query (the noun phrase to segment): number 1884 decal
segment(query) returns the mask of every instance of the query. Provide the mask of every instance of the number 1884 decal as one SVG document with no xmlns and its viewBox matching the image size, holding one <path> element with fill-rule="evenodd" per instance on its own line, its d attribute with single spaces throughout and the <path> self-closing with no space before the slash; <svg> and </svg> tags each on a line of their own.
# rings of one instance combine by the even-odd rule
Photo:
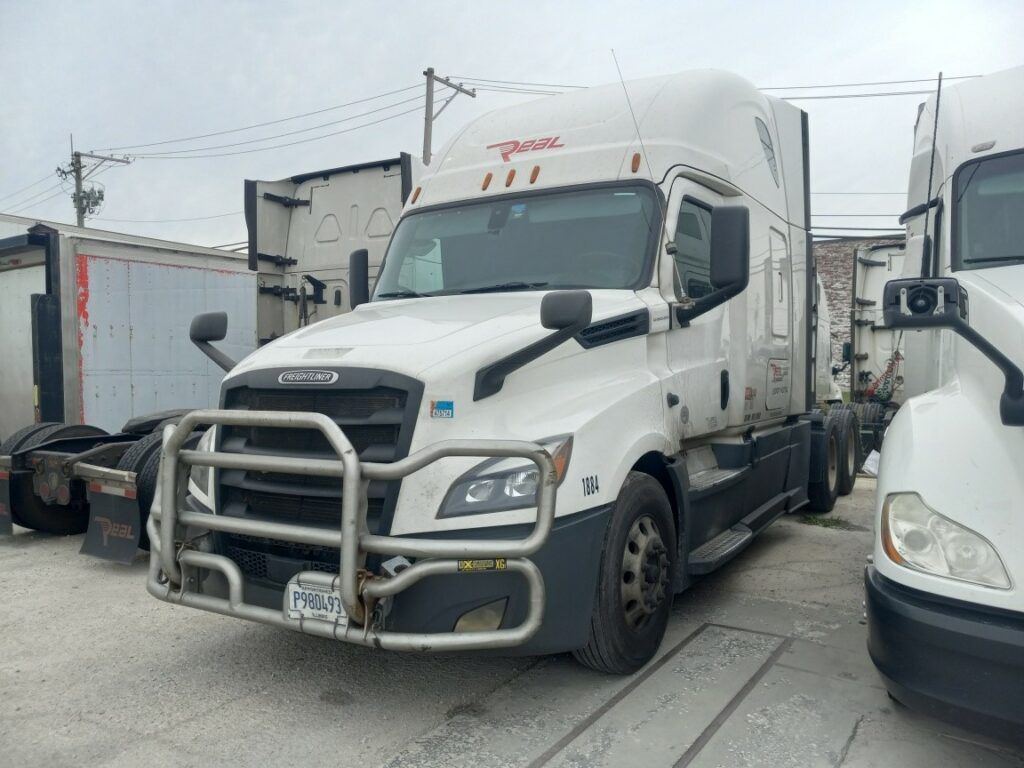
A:
<svg viewBox="0 0 1024 768">
<path fill-rule="evenodd" d="M 585 496 L 595 495 L 599 490 L 598 476 L 594 475 L 582 477 L 583 492 Z"/>
</svg>

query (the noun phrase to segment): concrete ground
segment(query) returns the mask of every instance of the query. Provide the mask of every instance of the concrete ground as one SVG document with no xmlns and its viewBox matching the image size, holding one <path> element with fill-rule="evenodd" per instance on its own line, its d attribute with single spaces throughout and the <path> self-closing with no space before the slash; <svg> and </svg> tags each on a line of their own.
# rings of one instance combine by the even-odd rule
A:
<svg viewBox="0 0 1024 768">
<path fill-rule="evenodd" d="M 77 556 L 81 537 L 60 539 L 23 531 L 0 543 L 0 764 L 15 766 L 190 766 L 228 765 L 443 766 L 845 766 L 1024 766 L 1024 751 L 917 715 L 890 701 L 866 654 L 860 590 L 863 561 L 870 548 L 873 481 L 860 478 L 856 491 L 826 517 L 792 516 L 780 520 L 738 559 L 676 600 L 670 628 L 657 659 L 631 678 L 608 677 L 583 669 L 569 657 L 505 659 L 474 656 L 409 656 L 366 650 L 165 604 L 148 597 L 144 587 L 145 563 L 125 567 Z"/>
</svg>

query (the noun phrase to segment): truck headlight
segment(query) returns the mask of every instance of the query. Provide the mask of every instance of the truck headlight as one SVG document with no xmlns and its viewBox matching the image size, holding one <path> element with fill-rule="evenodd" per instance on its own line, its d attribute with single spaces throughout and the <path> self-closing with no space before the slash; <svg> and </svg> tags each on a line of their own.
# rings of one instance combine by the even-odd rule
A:
<svg viewBox="0 0 1024 768">
<path fill-rule="evenodd" d="M 525 508 L 536 506 L 540 470 L 532 463 L 526 466 L 509 459 L 491 459 L 482 463 L 460 478 L 452 485 L 440 507 L 437 517 L 441 518 Z M 558 485 L 564 479 L 570 459 L 572 446 L 572 435 L 565 435 L 536 441 L 551 454 L 555 466 Z"/>
<path fill-rule="evenodd" d="M 889 559 L 900 565 L 935 575 L 1003 589 L 1011 588 L 1009 576 L 996 550 L 985 538 L 941 515 L 926 505 L 917 493 L 892 493 L 884 500 L 882 514 L 882 545 Z"/>
<path fill-rule="evenodd" d="M 211 467 L 192 465 L 189 476 L 188 491 L 202 501 L 208 508 L 211 496 L 210 482 L 211 478 Z M 195 450 L 205 452 L 213 451 L 216 427 L 210 427 L 202 436 L 196 446 Z"/>
</svg>

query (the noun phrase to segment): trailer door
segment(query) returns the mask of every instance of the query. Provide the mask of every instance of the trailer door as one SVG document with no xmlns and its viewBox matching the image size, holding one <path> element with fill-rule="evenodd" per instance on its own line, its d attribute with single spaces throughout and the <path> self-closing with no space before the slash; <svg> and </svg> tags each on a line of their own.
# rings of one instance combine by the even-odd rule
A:
<svg viewBox="0 0 1024 768">
<path fill-rule="evenodd" d="M 16 430 L 33 422 L 35 415 L 34 402 L 33 349 L 31 295 L 45 293 L 45 269 L 43 249 L 37 248 L 24 253 L 14 254 L 0 252 L 0 359 L 3 371 L 0 380 L 0 442 Z"/>
</svg>

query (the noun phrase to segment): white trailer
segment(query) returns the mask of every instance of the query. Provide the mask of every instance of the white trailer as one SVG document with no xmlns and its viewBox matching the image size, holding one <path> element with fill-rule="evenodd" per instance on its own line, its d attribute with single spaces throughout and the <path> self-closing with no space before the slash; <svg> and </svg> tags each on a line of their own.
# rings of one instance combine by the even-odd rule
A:
<svg viewBox="0 0 1024 768">
<path fill-rule="evenodd" d="M 458 133 L 409 197 L 369 299 L 364 249 L 351 256 L 350 313 L 301 328 L 265 346 L 232 369 L 223 383 L 220 409 L 194 412 L 165 432 L 159 487 L 148 526 L 152 544 L 148 590 L 162 600 L 353 643 L 393 650 L 503 649 L 517 653 L 573 651 L 584 664 L 617 674 L 634 670 L 653 656 L 663 636 L 673 596 L 740 553 L 778 516 L 801 509 L 830 510 L 838 492 L 841 423 L 816 413 L 815 280 L 809 234 L 808 129 L 805 113 L 730 74 L 704 71 L 587 89 L 487 114 Z M 223 333 L 222 318 L 198 317 L 195 337 L 207 347 Z M 213 424 L 196 450 L 183 446 L 194 428 Z"/>
<path fill-rule="evenodd" d="M 919 111 L 909 183 L 905 276 L 886 285 L 882 308 L 885 326 L 904 334 L 906 400 L 891 422 L 881 456 L 873 557 L 865 576 L 870 654 L 895 699 L 943 717 L 996 729 L 1017 740 L 1024 739 L 1024 472 L 1020 471 L 1024 447 L 1024 148 L 1024 120 L 1019 95 L 1024 85 L 1024 67 L 953 85 L 927 101 Z"/>
<path fill-rule="evenodd" d="M 162 410 L 213 405 L 218 399 L 221 371 L 189 343 L 188 320 L 199 311 L 223 310 L 238 318 L 225 342 L 231 355 L 241 357 L 256 348 L 255 276 L 248 271 L 246 257 L 228 251 L 0 215 L 0 359 L 4 359 L 4 373 L 0 380 L 0 442 L 21 427 L 39 421 L 94 425 L 113 432 L 133 417 Z"/>
</svg>

